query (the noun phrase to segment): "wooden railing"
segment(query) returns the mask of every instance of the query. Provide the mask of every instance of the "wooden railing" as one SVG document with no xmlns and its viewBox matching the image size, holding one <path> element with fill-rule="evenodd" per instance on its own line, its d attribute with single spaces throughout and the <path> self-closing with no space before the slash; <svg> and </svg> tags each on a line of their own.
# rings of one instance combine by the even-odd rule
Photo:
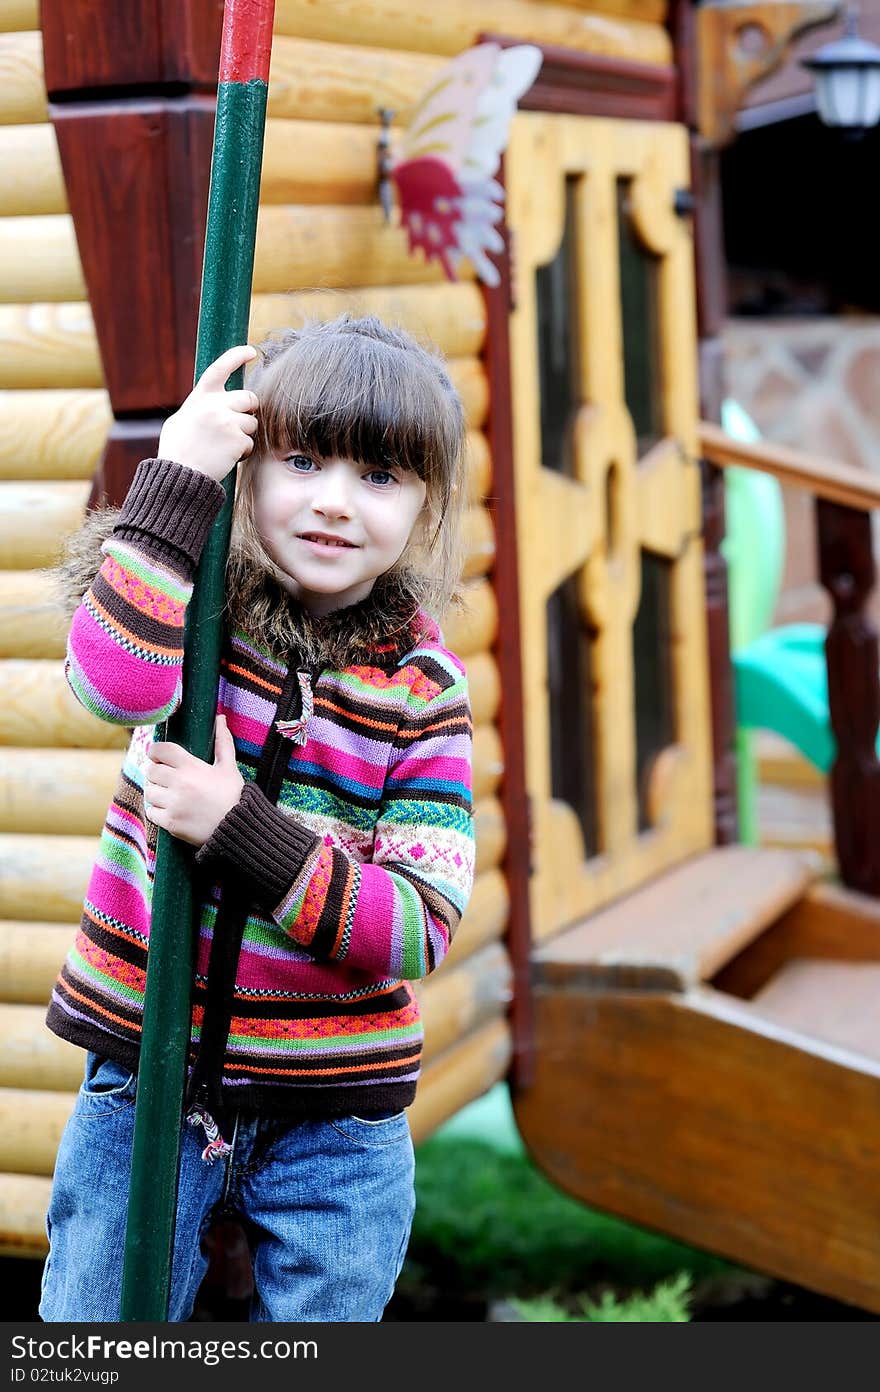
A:
<svg viewBox="0 0 880 1392">
<path fill-rule="evenodd" d="M 829 776 L 836 851 L 842 880 L 848 887 L 880 897 L 880 765 L 875 751 L 880 712 L 880 651 L 877 632 L 867 612 L 867 602 L 877 578 L 872 545 L 871 510 L 880 506 L 880 481 L 855 467 L 769 443 L 747 444 L 736 441 L 714 423 L 700 422 L 699 439 L 701 456 L 709 465 L 750 467 L 773 474 L 779 481 L 809 491 L 815 497 L 820 580 L 831 596 L 833 614 L 826 640 L 830 724 L 837 742 L 837 754 Z"/>
</svg>

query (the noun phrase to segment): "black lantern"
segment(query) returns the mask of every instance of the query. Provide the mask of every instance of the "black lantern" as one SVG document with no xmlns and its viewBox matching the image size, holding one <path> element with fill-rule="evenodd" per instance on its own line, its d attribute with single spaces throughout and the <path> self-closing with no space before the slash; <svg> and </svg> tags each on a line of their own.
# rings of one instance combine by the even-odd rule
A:
<svg viewBox="0 0 880 1392">
<path fill-rule="evenodd" d="M 824 124 L 842 129 L 854 136 L 860 136 L 880 121 L 880 46 L 866 41 L 859 35 L 857 26 L 858 12 L 856 4 L 848 8 L 845 35 L 822 47 L 810 58 L 803 60 L 803 65 L 814 72 L 818 114 Z"/>
</svg>

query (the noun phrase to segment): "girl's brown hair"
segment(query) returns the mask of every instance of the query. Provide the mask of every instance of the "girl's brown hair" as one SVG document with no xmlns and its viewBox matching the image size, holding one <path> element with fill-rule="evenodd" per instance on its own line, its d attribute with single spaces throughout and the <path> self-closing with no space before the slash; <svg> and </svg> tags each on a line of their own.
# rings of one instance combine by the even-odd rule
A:
<svg viewBox="0 0 880 1392">
<path fill-rule="evenodd" d="M 258 430 L 251 459 L 239 467 L 231 560 L 238 582 L 248 563 L 264 568 L 282 582 L 285 578 L 266 552 L 254 521 L 253 481 L 260 459 L 270 454 L 301 449 L 322 458 L 343 457 L 379 467 L 394 465 L 413 471 L 427 486 L 423 513 L 403 553 L 390 572 L 412 594 L 414 603 L 439 619 L 451 603 L 460 603 L 459 587 L 462 564 L 461 521 L 464 499 L 464 415 L 461 401 L 439 357 L 401 329 L 388 327 L 374 316 L 356 318 L 346 313 L 328 322 L 311 322 L 264 340 L 247 382 L 259 397 Z"/>
</svg>

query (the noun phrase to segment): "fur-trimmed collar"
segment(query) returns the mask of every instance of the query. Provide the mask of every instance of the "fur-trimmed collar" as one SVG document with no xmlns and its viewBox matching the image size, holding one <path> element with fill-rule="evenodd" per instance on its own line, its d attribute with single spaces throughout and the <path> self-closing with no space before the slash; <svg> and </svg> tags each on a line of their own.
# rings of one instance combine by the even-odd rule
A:
<svg viewBox="0 0 880 1392">
<path fill-rule="evenodd" d="M 395 665 L 404 654 L 424 639 L 438 640 L 438 624 L 420 607 L 418 577 L 408 570 L 380 575 L 365 600 L 316 618 L 269 573 L 256 568 L 232 551 L 227 572 L 227 619 L 232 628 L 242 631 L 249 639 L 282 661 L 292 652 L 297 661 L 308 667 L 340 669 L 368 661 L 382 667 Z M 67 615 L 71 618 L 101 565 L 100 547 L 112 531 L 119 514 L 117 509 L 101 509 L 88 515 L 80 529 L 68 539 L 62 563 L 53 572 L 55 596 Z"/>
</svg>

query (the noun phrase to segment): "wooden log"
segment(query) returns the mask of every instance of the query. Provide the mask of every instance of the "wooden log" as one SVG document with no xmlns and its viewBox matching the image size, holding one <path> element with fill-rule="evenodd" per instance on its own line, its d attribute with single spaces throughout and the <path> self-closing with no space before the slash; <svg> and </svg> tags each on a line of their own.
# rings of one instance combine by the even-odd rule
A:
<svg viewBox="0 0 880 1392">
<path fill-rule="evenodd" d="M 0 923 L 0 995 L 3 1001 L 40 1005 L 45 1009 L 57 974 L 74 937 L 75 925 L 42 922 L 4 921 Z"/>
<path fill-rule="evenodd" d="M 56 749 L 71 748 L 92 750 L 107 749 L 121 750 L 127 745 L 129 737 L 127 730 L 93 716 L 76 701 L 66 681 L 61 662 L 51 659 L 24 660 L 8 659 L 0 664 L 0 745 Z"/>
<path fill-rule="evenodd" d="M 510 1030 L 505 1022 L 496 1019 L 470 1035 L 429 1064 L 422 1075 L 415 1101 L 407 1111 L 413 1140 L 418 1145 L 452 1115 L 505 1077 L 512 1054 Z"/>
<path fill-rule="evenodd" d="M 48 573 L 36 571 L 0 571 L 0 658 L 56 658 L 64 656 L 68 623 L 52 597 Z"/>
<path fill-rule="evenodd" d="M 250 341 L 257 342 L 272 332 L 285 327 L 297 327 L 307 319 L 325 322 L 347 311 L 357 315 L 374 314 L 387 323 L 399 325 L 434 345 L 449 357 L 478 358 L 485 340 L 486 319 L 481 292 L 475 283 L 362 287 L 329 291 L 309 290 L 288 294 L 255 294 L 251 302 Z"/>
<path fill-rule="evenodd" d="M 0 483 L 0 565 L 5 569 L 33 569 L 54 565 L 59 557 L 65 537 L 79 526 L 83 517 L 89 491 L 89 485 L 78 481 L 53 481 L 45 484 L 10 482 Z"/>
<path fill-rule="evenodd" d="M 51 1180 L 43 1177 L 0 1173 L 0 1255 L 32 1258 L 44 1256 L 48 1249 L 46 1230 L 46 1214 L 50 1201 Z"/>
<path fill-rule="evenodd" d="M 442 66 L 442 60 L 420 54 L 358 48 L 333 42 L 326 43 L 281 36 L 276 32 L 273 47 L 268 98 L 269 117 L 364 124 L 378 130 L 377 108 L 384 106 L 394 111 L 401 125 L 406 122 L 422 92 L 428 89 Z"/>
<path fill-rule="evenodd" d="M 112 419 L 106 392 L 102 390 L 25 390 L 0 392 L 0 480 L 47 479 L 91 479 L 97 466 Z M 21 440 L 27 440 L 28 448 L 22 451 Z"/>
<path fill-rule="evenodd" d="M 559 45 L 588 52 L 607 54 L 645 63 L 669 63 L 672 56 L 670 38 L 662 26 L 664 2 L 623 4 L 618 0 L 592 0 L 586 8 L 544 0 L 482 0 L 477 8 L 467 0 L 445 0 L 441 5 L 406 4 L 396 0 L 336 0 L 333 5 L 317 5 L 307 0 L 277 0 L 275 15 L 276 50 L 286 34 L 311 40 L 336 41 L 342 33 L 348 45 L 372 45 L 393 50 L 411 50 L 452 56 L 476 43 L 482 32 L 514 35 L 521 41 Z"/>
<path fill-rule="evenodd" d="M 415 987 L 425 1031 L 424 1064 L 432 1061 L 448 1048 L 493 1018 L 504 1018 L 511 995 L 511 971 L 509 958 L 503 946 L 496 941 L 448 969 L 446 962 Z M 2 1079 L 3 1039 L 3 1007 L 0 1007 L 0 1079 Z M 17 1007 L 23 1011 L 31 1007 Z"/>
<path fill-rule="evenodd" d="M 490 489 L 492 473 L 490 452 L 487 437 L 483 432 L 473 429 L 468 431 L 466 439 L 467 491 L 468 501 L 472 503 L 484 501 Z"/>
<path fill-rule="evenodd" d="M 495 555 L 495 542 L 491 514 L 481 504 L 467 509 L 463 521 L 463 532 L 466 558 L 462 574 L 467 581 L 487 574 L 492 567 Z"/>
<path fill-rule="evenodd" d="M 457 655 L 465 659 L 471 654 L 488 649 L 494 644 L 498 629 L 497 601 L 491 582 L 481 578 L 466 584 L 462 587 L 463 608 L 452 608 L 444 617 L 443 630 L 446 642 Z"/>
<path fill-rule="evenodd" d="M 24 1089 L 0 1088 L 0 1172 L 51 1176 L 62 1132 L 72 1109 L 76 1095 L 74 1091 L 31 1091 Z"/>
<path fill-rule="evenodd" d="M 470 428 L 480 427 L 485 422 L 488 406 L 488 382 L 483 364 L 474 358 L 458 358 L 449 360 L 447 365 L 450 377 L 461 398 L 465 413 L 466 422 Z"/>
<path fill-rule="evenodd" d="M 63 923 L 79 922 L 86 888 L 98 846 L 98 838 L 85 836 L 47 836 L 1 833 L 0 838 L 0 919 L 47 921 Z"/>
<path fill-rule="evenodd" d="M 31 303 L 41 301 L 81 301 L 87 299 L 72 220 L 68 214 L 40 217 L 8 217 L 0 219 L 0 303 Z"/>
<path fill-rule="evenodd" d="M 28 305 L 0 305 L 0 389 L 100 388 L 104 381 L 91 312 L 87 303 L 41 303 Z"/>
<path fill-rule="evenodd" d="M 39 30 L 40 26 L 39 0 L 3 0 L 0 4 L 0 32 Z"/>
<path fill-rule="evenodd" d="M 83 1055 L 82 1050 L 50 1032 L 45 1026 L 45 1005 L 15 1004 L 0 1004 L 0 1087 L 44 1091 L 76 1092 L 83 1077 Z"/>
<path fill-rule="evenodd" d="M 54 130 L 49 123 L 4 127 L 0 141 L 0 216 L 29 216 L 62 214 L 68 211 L 66 194 Z"/>
<path fill-rule="evenodd" d="M 507 921 L 509 902 L 506 883 L 502 872 L 498 869 L 491 869 L 477 875 L 471 897 L 448 954 L 449 962 L 462 960 L 486 944 L 502 936 Z"/>
<path fill-rule="evenodd" d="M 48 112 L 43 70 L 41 34 L 37 31 L 0 33 L 0 125 L 15 125 L 48 121 Z"/>
<path fill-rule="evenodd" d="M 500 679 L 497 662 L 491 653 L 487 651 L 474 654 L 469 658 L 466 664 L 472 715 L 475 725 L 487 724 L 493 721 L 497 713 L 500 699 Z M 2 733 L 4 717 L 2 695 L 0 695 L 0 743 L 4 742 Z M 2 691 L 2 671 L 0 671 L 0 691 Z M 10 739 L 9 743 L 18 742 Z"/>
<path fill-rule="evenodd" d="M 326 204 L 375 204 L 377 196 L 376 160 L 376 130 L 362 124 L 312 120 L 295 120 L 275 117 L 267 120 L 266 127 L 260 193 L 261 203 Z"/>
<path fill-rule="evenodd" d="M 488 797 L 496 792 L 504 771 L 503 753 L 498 732 L 494 725 L 477 726 L 474 731 L 472 771 L 473 783 L 473 795 L 475 799 Z M 2 782 L 0 782 L 0 808 L 3 803 Z"/>
<path fill-rule="evenodd" d="M 120 749 L 106 750 L 47 749 L 27 747 L 23 748 L 0 748 L 0 831 L 52 835 L 99 835 L 118 778 L 122 757 Z M 489 782 L 491 747 L 486 742 L 484 779 Z"/>
<path fill-rule="evenodd" d="M 373 208 L 296 205 L 265 205 L 259 210 L 252 291 L 257 294 L 317 287 L 326 288 L 359 285 L 441 283 L 444 274 L 436 263 L 427 263 L 409 253 L 403 228 L 385 225 L 379 206 Z M 473 279 L 472 269 L 463 262 L 461 279 Z M 10 296 L 16 298 L 40 299 L 40 295 Z M 0 276 L 0 292 L 5 280 Z M 8 222 L 26 222 L 24 218 Z"/>
<path fill-rule="evenodd" d="M 474 808 L 474 828 L 476 844 L 476 873 L 478 877 L 501 864 L 506 849 L 507 833 L 501 802 L 498 798 L 491 797 L 478 800 Z"/>
</svg>

